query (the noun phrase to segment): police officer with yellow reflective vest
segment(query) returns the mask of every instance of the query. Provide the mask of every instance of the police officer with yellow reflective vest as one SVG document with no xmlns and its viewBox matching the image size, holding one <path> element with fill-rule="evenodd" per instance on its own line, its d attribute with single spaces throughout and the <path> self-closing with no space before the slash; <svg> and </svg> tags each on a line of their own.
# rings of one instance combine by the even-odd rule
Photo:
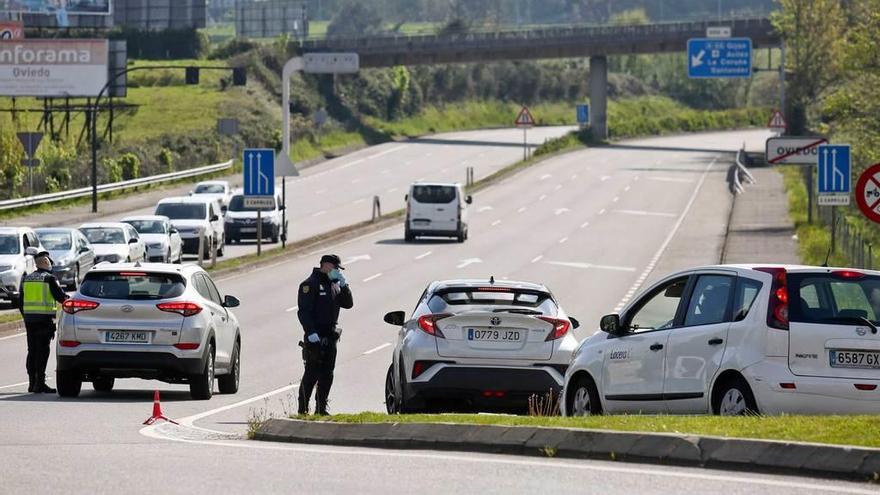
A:
<svg viewBox="0 0 880 495">
<path fill-rule="evenodd" d="M 39 251 L 34 256 L 36 271 L 24 277 L 20 290 L 19 307 L 23 317 L 26 329 L 28 350 L 26 366 L 29 377 L 29 393 L 56 393 L 55 389 L 50 388 L 46 383 L 46 369 L 50 353 L 50 344 L 56 332 L 55 317 L 60 303 L 64 302 L 68 297 L 55 277 L 51 273 L 52 261 L 47 251 Z"/>
<path fill-rule="evenodd" d="M 304 331 L 304 340 L 299 344 L 303 349 L 303 357 L 305 369 L 299 389 L 298 406 L 298 413 L 302 415 L 307 414 L 312 391 L 317 383 L 316 406 L 316 414 L 326 416 L 329 393 L 332 385 L 337 353 L 337 344 L 342 330 L 337 326 L 340 308 L 349 309 L 353 307 L 353 300 L 350 287 L 342 273 L 343 268 L 339 257 L 335 255 L 324 255 L 320 261 L 320 267 L 314 268 L 311 276 L 301 283 L 298 290 L 298 317 Z"/>
</svg>

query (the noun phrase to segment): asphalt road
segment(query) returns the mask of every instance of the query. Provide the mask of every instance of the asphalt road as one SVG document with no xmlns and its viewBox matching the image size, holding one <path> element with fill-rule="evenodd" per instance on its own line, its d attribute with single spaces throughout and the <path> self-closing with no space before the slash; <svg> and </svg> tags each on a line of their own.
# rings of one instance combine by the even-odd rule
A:
<svg viewBox="0 0 880 495">
<path fill-rule="evenodd" d="M 243 304 L 236 312 L 243 327 L 243 386 L 236 396 L 216 396 L 209 402 L 190 401 L 187 387 L 132 380 L 119 381 L 113 394 L 96 394 L 87 384 L 79 400 L 61 400 L 54 396 L 26 395 L 23 366 L 25 339 L 19 335 L 0 339 L 0 466 L 4 492 L 63 491 L 72 493 L 124 491 L 137 493 L 231 491 L 303 493 L 392 493 L 416 490 L 427 493 L 532 493 L 538 490 L 621 493 L 679 493 L 687 491 L 743 493 L 876 493 L 875 487 L 859 484 L 680 468 L 467 454 L 308 447 L 257 443 L 238 439 L 250 419 L 290 413 L 302 367 L 295 342 L 302 336 L 294 317 L 296 283 L 305 277 L 321 252 L 317 252 L 219 280 L 221 291 L 241 297 Z M 724 177 L 733 152 L 745 141 L 757 149 L 767 136 L 762 130 L 645 140 L 588 150 L 551 159 L 475 196 L 470 240 L 463 245 L 442 241 L 403 244 L 401 225 L 327 248 L 350 261 L 347 275 L 354 289 L 355 308 L 342 315 L 343 335 L 331 405 L 333 413 L 383 409 L 383 383 L 396 330 L 381 321 L 386 310 L 410 309 L 430 280 L 466 277 L 525 279 L 547 283 L 569 313 L 585 323 L 575 334 L 582 339 L 593 332 L 599 316 L 614 309 L 643 285 L 667 270 L 717 261 L 731 204 Z M 140 423 L 150 415 L 153 388 L 161 389 L 165 413 L 182 424 L 143 428 Z"/>
</svg>

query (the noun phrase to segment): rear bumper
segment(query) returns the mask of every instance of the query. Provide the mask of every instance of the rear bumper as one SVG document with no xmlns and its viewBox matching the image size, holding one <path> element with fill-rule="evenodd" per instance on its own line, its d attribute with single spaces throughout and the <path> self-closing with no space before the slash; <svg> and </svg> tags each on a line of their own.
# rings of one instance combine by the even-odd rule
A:
<svg viewBox="0 0 880 495">
<path fill-rule="evenodd" d="M 82 373 L 85 379 L 101 376 L 121 378 L 134 378 L 157 379 L 178 382 L 192 375 L 203 373 L 207 356 L 193 357 L 179 357 L 169 352 L 134 352 L 112 351 L 83 351 L 73 356 L 58 355 L 56 370 L 61 371 L 70 371 Z"/>
<path fill-rule="evenodd" d="M 407 401 L 451 400 L 464 401 L 482 408 L 500 408 L 525 407 L 531 395 L 543 396 L 551 391 L 558 397 L 564 382 L 563 375 L 551 367 L 482 367 L 442 364 L 436 364 L 415 381 L 407 384 L 405 394 Z"/>
</svg>

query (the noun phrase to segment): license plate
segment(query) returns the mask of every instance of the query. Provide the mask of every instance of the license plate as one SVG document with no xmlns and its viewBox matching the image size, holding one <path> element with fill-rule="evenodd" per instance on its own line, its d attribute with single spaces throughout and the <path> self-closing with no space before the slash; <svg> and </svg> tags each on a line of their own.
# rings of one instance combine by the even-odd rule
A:
<svg viewBox="0 0 880 495">
<path fill-rule="evenodd" d="M 417 219 L 413 221 L 414 224 L 419 225 L 426 225 L 430 223 L 430 220 L 427 220 Z"/>
<path fill-rule="evenodd" d="M 522 332 L 517 330 L 489 329 L 480 329 L 468 328 L 468 340 L 473 341 L 504 342 L 517 342 L 521 340 Z"/>
<path fill-rule="evenodd" d="M 880 351 L 856 351 L 830 350 L 830 366 L 836 368 L 878 369 L 880 369 Z"/>
<path fill-rule="evenodd" d="M 257 230 L 257 228 L 253 227 L 244 227 L 246 228 L 242 228 L 239 230 L 243 233 L 255 233 Z"/>
<path fill-rule="evenodd" d="M 106 331 L 105 341 L 108 343 L 131 343 L 148 344 L 149 342 L 150 332 L 144 331 Z"/>
</svg>

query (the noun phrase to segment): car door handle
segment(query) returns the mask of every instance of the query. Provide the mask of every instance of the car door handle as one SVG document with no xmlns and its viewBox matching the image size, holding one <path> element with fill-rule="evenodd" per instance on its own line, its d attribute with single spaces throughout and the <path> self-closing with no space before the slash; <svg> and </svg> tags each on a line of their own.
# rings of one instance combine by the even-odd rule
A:
<svg viewBox="0 0 880 495">
<path fill-rule="evenodd" d="M 719 345 L 723 344 L 724 340 L 720 338 L 713 338 L 708 341 L 708 345 L 712 346 Z"/>
<path fill-rule="evenodd" d="M 663 349 L 664 347 L 664 345 L 659 343 L 656 343 L 650 346 L 650 348 L 651 351 L 658 351 Z"/>
</svg>

